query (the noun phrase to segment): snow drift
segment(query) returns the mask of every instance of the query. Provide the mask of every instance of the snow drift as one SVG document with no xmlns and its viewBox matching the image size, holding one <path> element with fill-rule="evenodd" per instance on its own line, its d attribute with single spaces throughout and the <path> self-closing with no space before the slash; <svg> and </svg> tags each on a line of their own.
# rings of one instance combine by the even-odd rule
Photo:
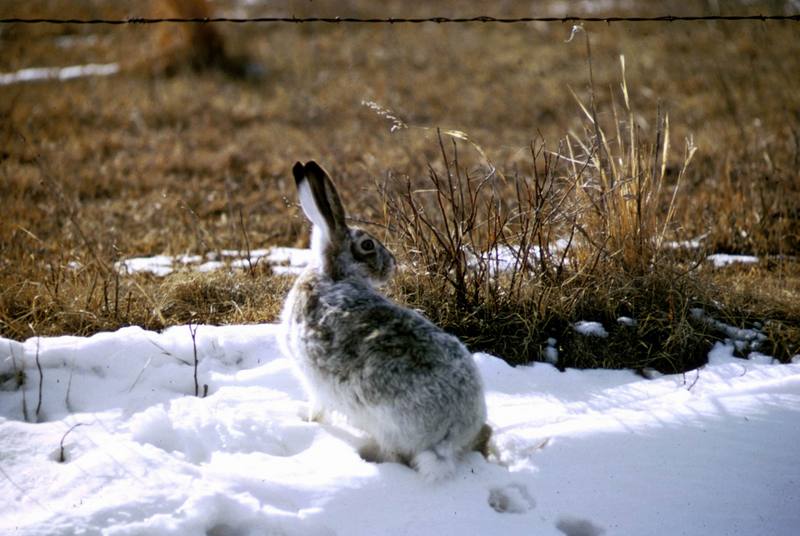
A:
<svg viewBox="0 0 800 536">
<path fill-rule="evenodd" d="M 453 479 L 431 486 L 405 465 L 365 463 L 356 453 L 363 436 L 342 421 L 322 425 L 303 421 L 305 397 L 288 361 L 276 347 L 279 325 L 198 327 L 194 341 L 187 325 L 156 333 L 132 327 L 88 337 L 33 338 L 23 343 L 0 339 L 0 494 L 0 532 L 14 534 L 160 534 L 205 535 L 286 534 L 563 534 L 574 535 L 753 534 L 790 535 L 800 527 L 800 474 L 795 447 L 800 441 L 800 364 L 783 365 L 733 358 L 733 344 L 717 344 L 706 367 L 686 374 L 644 379 L 630 371 L 560 370 L 548 364 L 512 368 L 498 358 L 483 354 L 474 355 L 486 384 L 490 419 L 495 431 L 493 460 L 474 454 L 464 460 Z M 195 355 L 201 396 L 194 397 Z"/>
</svg>

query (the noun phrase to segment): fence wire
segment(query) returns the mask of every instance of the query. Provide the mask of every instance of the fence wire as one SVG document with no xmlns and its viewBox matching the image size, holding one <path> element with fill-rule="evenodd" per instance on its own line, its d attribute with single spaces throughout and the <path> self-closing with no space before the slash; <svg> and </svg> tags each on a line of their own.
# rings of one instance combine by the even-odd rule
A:
<svg viewBox="0 0 800 536">
<path fill-rule="evenodd" d="M 657 22 L 742 21 L 759 21 L 764 22 L 781 21 L 800 22 L 800 13 L 789 15 L 771 15 L 755 14 L 749 15 L 659 16 L 560 16 L 524 17 L 512 18 L 485 16 L 465 17 L 387 18 L 331 17 L 257 17 L 247 18 L 225 17 L 191 18 L 170 17 L 162 18 L 150 18 L 134 17 L 115 19 L 94 18 L 90 19 L 70 18 L 0 18 L 0 24 L 66 24 L 89 25 L 144 25 L 168 23 L 190 24 L 227 23 L 241 24 L 250 23 L 277 23 L 300 24 L 320 23 L 327 24 L 417 24 L 427 23 L 446 24 L 481 23 L 518 24 L 541 22 L 577 23 L 584 22 L 626 23 Z"/>
</svg>

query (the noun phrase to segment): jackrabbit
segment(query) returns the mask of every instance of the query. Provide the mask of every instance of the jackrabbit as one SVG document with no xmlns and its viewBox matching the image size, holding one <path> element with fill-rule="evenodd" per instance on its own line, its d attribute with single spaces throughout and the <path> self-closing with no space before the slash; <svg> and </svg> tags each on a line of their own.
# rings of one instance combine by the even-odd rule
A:
<svg viewBox="0 0 800 536">
<path fill-rule="evenodd" d="M 470 353 L 457 338 L 446 333 L 417 312 L 394 303 L 377 291 L 375 287 L 389 281 L 396 268 L 395 258 L 376 238 L 364 231 L 347 226 L 343 206 L 332 180 L 316 162 L 295 163 L 293 170 L 302 210 L 313 224 L 312 245 L 315 259 L 298 278 L 288 296 L 282 311 L 285 338 L 282 342 L 285 351 L 293 358 L 310 399 L 310 419 L 321 419 L 325 410 L 335 410 L 347 417 L 350 423 L 368 433 L 375 442 L 361 454 L 376 461 L 398 461 L 414 467 L 428 480 L 437 480 L 452 474 L 461 455 L 470 449 L 485 452 L 491 430 L 486 424 L 486 407 L 481 378 Z"/>
</svg>

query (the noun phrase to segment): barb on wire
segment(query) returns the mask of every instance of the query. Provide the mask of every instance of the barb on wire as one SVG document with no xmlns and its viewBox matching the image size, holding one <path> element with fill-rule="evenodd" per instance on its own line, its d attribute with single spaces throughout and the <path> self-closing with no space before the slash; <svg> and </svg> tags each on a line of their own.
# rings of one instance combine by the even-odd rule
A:
<svg viewBox="0 0 800 536">
<path fill-rule="evenodd" d="M 462 17 L 395 18 L 323 17 L 256 17 L 248 18 L 226 17 L 184 18 L 169 17 L 165 18 L 153 18 L 133 17 L 117 19 L 41 18 L 0 18 L 0 24 L 48 24 L 123 25 L 174 23 L 206 24 L 211 23 L 289 23 L 293 24 L 310 23 L 343 24 L 410 24 L 433 23 L 440 24 L 463 23 L 490 23 L 511 24 L 541 22 L 575 23 L 580 22 L 603 22 L 607 23 L 624 22 L 628 23 L 649 22 L 739 21 L 787 21 L 800 22 L 800 13 L 789 15 L 765 15 L 761 14 L 743 15 L 719 15 L 685 16 L 664 15 L 660 16 L 564 16 L 560 17 L 552 16 L 511 18 L 487 16 Z"/>
</svg>

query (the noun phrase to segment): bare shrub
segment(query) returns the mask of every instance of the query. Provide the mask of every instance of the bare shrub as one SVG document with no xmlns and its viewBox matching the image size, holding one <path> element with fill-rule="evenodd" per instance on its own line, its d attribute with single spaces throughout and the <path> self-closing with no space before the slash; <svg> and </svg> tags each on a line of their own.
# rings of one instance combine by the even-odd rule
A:
<svg viewBox="0 0 800 536">
<path fill-rule="evenodd" d="M 624 101 L 624 116 L 613 110 L 611 130 L 597 122 L 597 110 L 579 103 L 587 119 L 583 134 L 570 134 L 554 152 L 540 140 L 530 146 L 532 174 L 505 176 L 488 163 L 476 172 L 466 171 L 460 163 L 457 142 L 446 143 L 439 132 L 440 163 L 430 165 L 426 178 L 394 177 L 385 198 L 392 225 L 399 231 L 401 253 L 409 268 L 398 280 L 395 293 L 465 339 L 474 349 L 490 351 L 516 364 L 544 358 L 549 339 L 556 339 L 562 366 L 656 368 L 673 371 L 690 368 L 703 361 L 709 343 L 703 326 L 693 324 L 689 310 L 703 294 L 690 271 L 659 259 L 674 216 L 679 185 L 696 150 L 689 140 L 675 178 L 669 176 L 669 123 L 666 114 L 658 113 L 653 139 L 647 139 L 637 123 L 628 95 L 623 65 L 621 90 Z M 600 343 L 576 332 L 573 324 L 584 317 L 604 322 L 611 335 Z M 632 327 L 616 322 L 622 315 L 638 319 Z"/>
</svg>

